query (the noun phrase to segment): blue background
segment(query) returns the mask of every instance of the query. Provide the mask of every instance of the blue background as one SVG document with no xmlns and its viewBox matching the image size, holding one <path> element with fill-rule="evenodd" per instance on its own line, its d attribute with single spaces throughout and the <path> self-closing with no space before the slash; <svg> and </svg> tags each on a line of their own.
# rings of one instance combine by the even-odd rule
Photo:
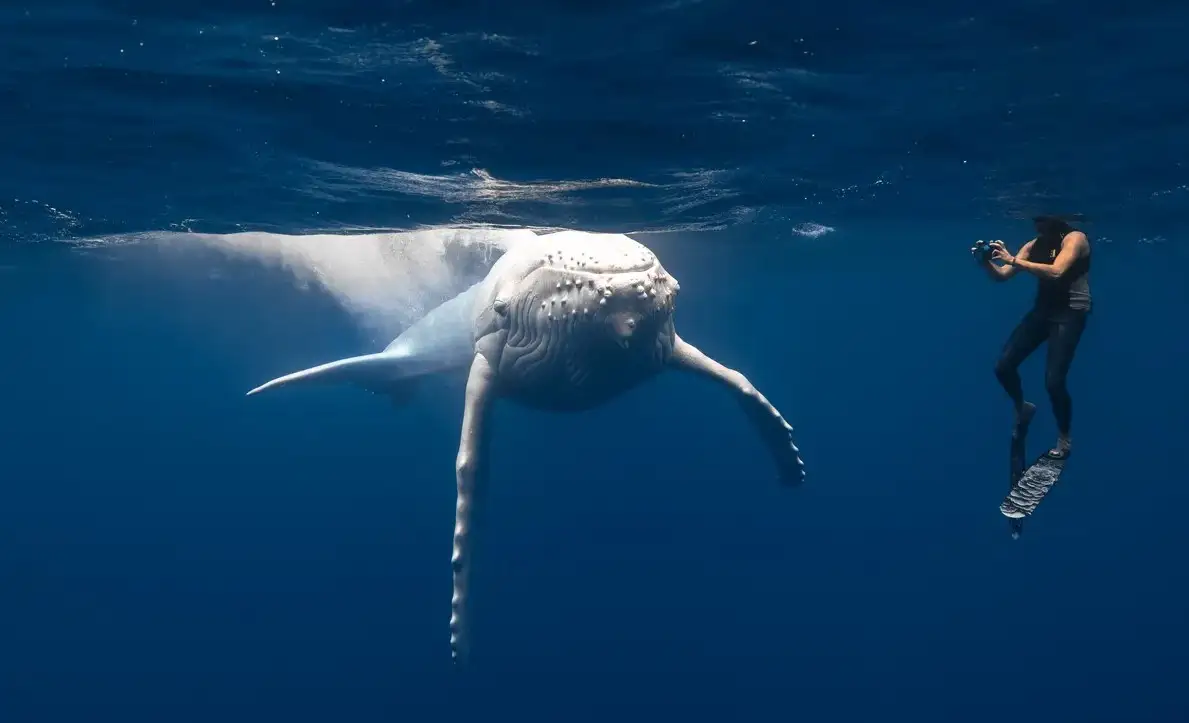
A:
<svg viewBox="0 0 1189 723">
<path fill-rule="evenodd" d="M 1179 461 L 1189 398 L 1185 224 L 1189 54 L 1180 36 L 1188 12 L 1174 3 L 1127 3 L 1112 10 L 1069 2 L 871 4 L 691 1 L 518 3 L 77 0 L 0 8 L 0 721 L 518 721 L 703 719 L 753 721 L 1189 721 L 1185 485 Z M 474 664 L 454 671 L 448 657 L 449 553 L 460 386 L 442 380 L 401 410 L 351 388 L 310 388 L 245 400 L 242 392 L 281 373 L 382 346 L 331 294 L 300 290 L 283 270 L 205 250 L 179 254 L 158 249 L 159 231 L 338 233 L 485 223 L 634 232 L 682 283 L 679 331 L 714 357 L 743 371 L 794 423 L 810 477 L 803 489 L 782 489 L 730 397 L 699 380 L 666 375 L 595 412 L 561 419 L 501 404 L 474 594 Z M 996 507 L 1005 491 L 1010 408 L 991 371 L 1001 343 L 1032 300 L 1033 280 L 991 285 L 967 254 L 975 238 L 1029 239 L 1028 213 L 1083 211 L 1094 248 L 1094 313 L 1071 372 L 1076 448 L 1062 481 L 1016 542 Z M 1043 350 L 1024 365 L 1026 392 L 1042 405 L 1028 452 L 1036 455 L 1055 435 L 1040 380 Z"/>
</svg>

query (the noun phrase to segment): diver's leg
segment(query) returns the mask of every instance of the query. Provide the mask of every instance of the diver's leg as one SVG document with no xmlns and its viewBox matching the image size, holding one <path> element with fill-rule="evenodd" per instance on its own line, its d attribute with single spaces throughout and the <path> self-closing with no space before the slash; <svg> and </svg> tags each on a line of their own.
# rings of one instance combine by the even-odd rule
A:
<svg viewBox="0 0 1189 723">
<path fill-rule="evenodd" d="M 1068 318 L 1053 322 L 1050 329 L 1046 366 L 1045 384 L 1051 403 L 1059 435 L 1056 446 L 1050 451 L 1050 456 L 1061 457 L 1068 455 L 1071 445 L 1072 400 L 1067 388 L 1067 376 L 1086 323 L 1086 315 L 1082 312 Z"/>
<path fill-rule="evenodd" d="M 1043 343 L 1048 335 L 1048 329 L 1043 316 L 1033 310 L 1028 313 L 1017 325 L 1004 345 L 995 367 L 996 376 L 1013 403 L 1016 415 L 1015 425 L 1019 428 L 1026 427 L 1035 411 L 1035 406 L 1024 400 L 1021 380 L 1018 371 L 1019 365 Z"/>
</svg>

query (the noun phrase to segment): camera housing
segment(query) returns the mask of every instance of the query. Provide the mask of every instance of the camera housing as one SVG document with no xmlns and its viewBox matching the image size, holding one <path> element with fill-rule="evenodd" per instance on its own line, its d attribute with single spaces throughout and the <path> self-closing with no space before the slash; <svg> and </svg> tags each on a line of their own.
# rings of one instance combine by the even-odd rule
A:
<svg viewBox="0 0 1189 723">
<path fill-rule="evenodd" d="M 992 249 L 990 245 L 993 241 L 985 241 L 980 239 L 976 241 L 971 250 L 972 255 L 980 262 L 990 260 Z"/>
</svg>

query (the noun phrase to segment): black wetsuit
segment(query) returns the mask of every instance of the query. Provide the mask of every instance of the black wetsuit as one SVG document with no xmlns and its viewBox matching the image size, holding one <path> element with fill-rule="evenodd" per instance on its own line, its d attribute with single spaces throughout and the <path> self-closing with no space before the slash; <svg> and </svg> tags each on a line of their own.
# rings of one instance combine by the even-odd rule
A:
<svg viewBox="0 0 1189 723">
<path fill-rule="evenodd" d="M 1073 408 L 1071 398 L 1066 388 L 1066 377 L 1091 309 L 1091 298 L 1089 282 L 1090 258 L 1090 254 L 1077 258 L 1060 279 L 1039 279 L 1036 299 L 1033 307 L 1019 323 L 1007 340 L 995 369 L 996 376 L 1017 406 L 1024 400 L 1018 371 L 1019 365 L 1044 342 L 1048 341 L 1045 382 L 1059 433 L 1069 435 Z M 1061 248 L 1063 238 L 1050 237 L 1035 239 L 1027 260 L 1040 264 L 1052 264 Z"/>
</svg>

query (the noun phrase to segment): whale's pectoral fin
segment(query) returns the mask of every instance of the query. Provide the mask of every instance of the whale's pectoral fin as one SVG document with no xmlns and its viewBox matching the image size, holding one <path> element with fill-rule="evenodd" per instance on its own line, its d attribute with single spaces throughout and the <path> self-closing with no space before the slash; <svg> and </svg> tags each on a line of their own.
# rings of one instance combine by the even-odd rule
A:
<svg viewBox="0 0 1189 723">
<path fill-rule="evenodd" d="M 467 381 L 459 445 L 456 462 L 457 497 L 452 557 L 452 578 L 453 586 L 450 625 L 451 654 L 455 662 L 465 660 L 468 648 L 468 588 L 473 552 L 472 541 L 476 496 L 484 482 L 487 465 L 485 424 L 494 396 L 494 370 L 482 354 L 475 354 Z"/>
<path fill-rule="evenodd" d="M 782 482 L 788 484 L 799 484 L 804 481 L 805 473 L 799 450 L 793 440 L 793 428 L 759 390 L 754 387 L 742 373 L 724 366 L 678 336 L 675 340 L 671 362 L 675 367 L 684 369 L 712 379 L 735 391 L 740 404 L 758 434 L 774 458 Z"/>
<path fill-rule="evenodd" d="M 338 360 L 307 369 L 291 373 L 272 380 L 248 392 L 249 396 L 283 386 L 318 382 L 325 383 L 351 383 L 368 390 L 390 396 L 395 403 L 400 403 L 409 397 L 415 387 L 415 378 L 422 375 L 416 373 L 406 358 L 385 352 Z"/>
</svg>

